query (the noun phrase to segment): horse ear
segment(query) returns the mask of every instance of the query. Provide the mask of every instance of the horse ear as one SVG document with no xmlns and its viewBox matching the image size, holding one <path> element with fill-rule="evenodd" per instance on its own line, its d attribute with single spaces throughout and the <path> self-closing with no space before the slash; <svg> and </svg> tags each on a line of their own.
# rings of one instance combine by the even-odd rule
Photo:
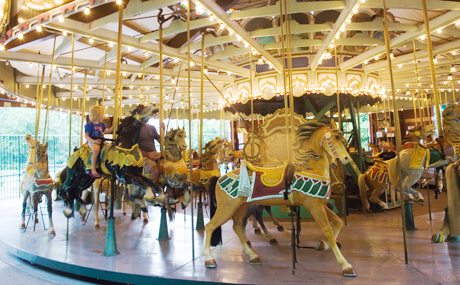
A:
<svg viewBox="0 0 460 285">
<path fill-rule="evenodd" d="M 44 145 L 44 148 L 47 149 L 48 147 L 48 143 L 47 141 Z"/>
<path fill-rule="evenodd" d="M 334 119 L 331 119 L 330 124 L 331 129 L 338 129 L 338 128 Z"/>
</svg>

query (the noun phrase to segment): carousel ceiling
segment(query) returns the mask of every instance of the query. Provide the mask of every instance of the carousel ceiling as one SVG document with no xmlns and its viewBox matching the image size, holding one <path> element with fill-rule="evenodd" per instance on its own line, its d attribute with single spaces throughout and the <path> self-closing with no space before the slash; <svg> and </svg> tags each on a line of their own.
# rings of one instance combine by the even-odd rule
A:
<svg viewBox="0 0 460 285">
<path fill-rule="evenodd" d="M 289 50 L 292 55 L 293 85 L 294 95 L 299 97 L 307 93 L 333 93 L 337 90 L 356 95 L 382 96 L 390 87 L 383 35 L 383 0 L 313 1 L 286 0 L 286 17 L 280 17 L 280 2 L 273 0 L 192 0 L 190 30 L 192 105 L 199 105 L 201 55 L 204 54 L 204 71 L 206 75 L 204 86 L 206 109 L 219 109 L 224 103 L 245 102 L 251 94 L 257 98 L 271 99 L 283 92 L 283 34 L 289 31 Z M 169 0 L 74 0 L 31 0 L 13 1 L 10 12 L 9 1 L 0 0 L 2 24 L 8 25 L 0 41 L 0 60 L 7 61 L 18 71 L 17 84 L 31 86 L 37 84 L 37 70 L 45 65 L 45 74 L 52 72 L 52 83 L 56 88 L 56 97 L 64 99 L 70 96 L 70 75 L 72 63 L 72 34 L 75 40 L 73 92 L 76 97 L 82 96 L 85 71 L 88 79 L 87 97 L 98 98 L 104 95 L 108 102 L 112 99 L 115 82 L 118 5 L 124 5 L 121 43 L 123 60 L 121 65 L 124 103 L 144 102 L 146 95 L 158 102 L 159 88 L 159 14 L 164 15 L 163 40 L 164 91 L 166 103 L 182 108 L 187 97 L 187 1 Z M 389 29 L 397 92 L 402 99 L 415 90 L 424 90 L 429 93 L 432 87 L 429 67 L 426 35 L 423 20 L 421 0 L 386 0 L 390 18 Z M 445 91 L 460 88 L 460 77 L 456 67 L 460 62 L 460 1 L 429 0 L 428 4 L 428 16 L 439 88 Z M 251 77 L 249 63 L 252 59 L 254 72 Z M 55 67 L 51 72 L 50 64 L 53 58 Z M 339 61 L 336 67 L 335 52 Z M 253 87 L 248 83 L 253 77 Z"/>
</svg>

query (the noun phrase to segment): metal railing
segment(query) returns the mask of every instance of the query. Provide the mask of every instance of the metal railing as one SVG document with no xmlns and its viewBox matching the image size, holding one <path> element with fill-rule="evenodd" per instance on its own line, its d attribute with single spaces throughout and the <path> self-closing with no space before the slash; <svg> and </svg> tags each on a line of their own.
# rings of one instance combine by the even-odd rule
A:
<svg viewBox="0 0 460 285">
<path fill-rule="evenodd" d="M 6 135 L 0 135 L 0 200 L 16 198 L 20 197 L 20 184 L 21 176 L 24 172 L 27 164 L 28 154 L 29 150 L 24 136 L 20 136 L 14 135 L 10 136 Z M 56 173 L 63 169 L 66 163 L 68 155 L 68 150 L 69 136 L 48 136 L 48 149 L 49 171 L 53 178 L 55 177 Z M 72 137 L 72 147 L 79 145 L 79 137 Z"/>
</svg>

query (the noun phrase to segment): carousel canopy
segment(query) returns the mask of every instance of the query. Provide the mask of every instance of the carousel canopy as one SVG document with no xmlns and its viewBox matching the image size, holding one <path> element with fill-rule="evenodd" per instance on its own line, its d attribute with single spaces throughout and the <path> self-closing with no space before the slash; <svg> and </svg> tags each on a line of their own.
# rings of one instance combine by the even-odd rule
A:
<svg viewBox="0 0 460 285">
<path fill-rule="evenodd" d="M 50 75 L 54 97 L 65 101 L 73 91 L 73 97 L 82 97 L 85 92 L 87 97 L 93 99 L 104 97 L 108 105 L 112 104 L 114 93 L 118 35 L 118 5 L 124 5 L 120 40 L 122 56 L 121 72 L 123 91 L 123 105 L 145 101 L 146 96 L 158 103 L 160 80 L 163 82 L 165 107 L 185 108 L 188 99 L 187 76 L 187 50 L 190 43 L 191 106 L 200 105 L 200 92 L 204 93 L 205 110 L 216 110 L 227 104 L 246 101 L 250 96 L 271 99 L 283 93 L 283 57 L 287 68 L 291 63 L 293 92 L 298 96 L 310 93 L 347 93 L 357 95 L 384 96 L 390 88 L 390 80 L 384 45 L 383 1 L 368 0 L 332 1 L 311 1 L 283 0 L 283 17 L 281 17 L 280 1 L 202 0 L 190 0 L 190 42 L 187 41 L 187 1 L 169 0 L 84 0 L 68 1 L 34 0 L 12 1 L 0 0 L 0 26 L 3 30 L 0 48 L 0 59 L 14 70 L 14 86 L 5 86 L 7 90 L 28 99 L 35 97 L 34 87 L 38 84 L 37 74 L 44 72 L 47 84 Z M 421 0 L 386 0 L 388 11 L 391 54 L 395 77 L 395 88 L 401 98 L 410 97 L 413 92 L 431 92 L 433 84 L 429 67 L 427 38 Z M 429 0 L 427 4 L 427 14 L 436 69 L 437 82 L 441 91 L 455 91 L 460 85 L 460 77 L 457 70 L 460 41 L 460 1 Z M 204 86 L 201 90 L 201 55 L 204 55 Z M 160 79 L 160 44 L 162 48 L 163 77 Z M 75 42 L 72 54 L 72 38 Z"/>
</svg>

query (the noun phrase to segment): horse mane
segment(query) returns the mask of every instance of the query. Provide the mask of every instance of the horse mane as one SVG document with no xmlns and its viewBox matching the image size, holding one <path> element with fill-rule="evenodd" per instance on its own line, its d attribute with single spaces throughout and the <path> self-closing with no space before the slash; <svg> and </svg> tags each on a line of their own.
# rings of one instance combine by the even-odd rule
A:
<svg viewBox="0 0 460 285">
<path fill-rule="evenodd" d="M 459 123 L 460 115 L 460 106 L 456 105 L 450 105 L 443 111 L 442 115 L 443 119 L 443 125 L 445 138 L 450 139 L 448 140 L 455 141 L 460 140 L 460 121 Z"/>
<path fill-rule="evenodd" d="M 315 131 L 322 127 L 325 127 L 326 125 L 316 120 L 311 120 L 306 123 L 299 126 L 296 133 L 299 140 L 309 140 L 312 136 Z"/>
<path fill-rule="evenodd" d="M 180 159 L 178 160 L 182 159 L 182 154 L 174 140 L 175 135 L 182 129 L 179 128 L 177 129 L 171 129 L 171 130 L 167 132 L 165 139 L 165 145 L 164 150 L 165 148 L 165 155 L 167 160 Z"/>
</svg>

